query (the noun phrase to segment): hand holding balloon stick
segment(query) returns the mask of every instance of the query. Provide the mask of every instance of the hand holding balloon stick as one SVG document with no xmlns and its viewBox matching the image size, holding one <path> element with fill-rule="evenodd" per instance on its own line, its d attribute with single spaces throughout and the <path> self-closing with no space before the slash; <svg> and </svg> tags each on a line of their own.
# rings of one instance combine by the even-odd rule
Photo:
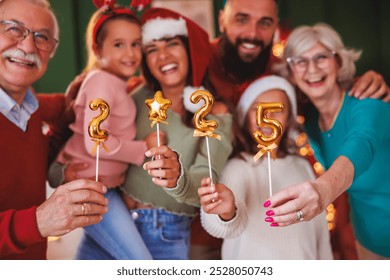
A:
<svg viewBox="0 0 390 280">
<path fill-rule="evenodd" d="M 214 103 L 214 99 L 211 93 L 207 91 L 203 90 L 198 90 L 193 92 L 190 97 L 190 101 L 195 104 L 199 102 L 202 98 L 204 100 L 205 104 L 195 113 L 193 118 L 193 122 L 195 129 L 193 136 L 196 137 L 205 137 L 206 139 L 207 150 L 209 169 L 209 175 L 211 179 L 211 184 L 213 184 L 213 181 L 211 165 L 210 152 L 208 139 L 209 137 L 214 138 L 221 140 L 221 136 L 213 133 L 218 126 L 217 122 L 214 120 L 205 120 L 206 115 L 208 115 L 211 110 Z"/>
<path fill-rule="evenodd" d="M 95 180 L 98 181 L 99 165 L 99 153 L 100 145 L 102 145 L 105 150 L 108 151 L 107 147 L 104 145 L 104 141 L 106 141 L 109 135 L 108 131 L 103 129 L 103 130 L 100 129 L 100 125 L 108 116 L 110 112 L 109 106 L 105 100 L 99 98 L 92 100 L 89 104 L 90 109 L 95 111 L 100 108 L 100 114 L 96 117 L 91 120 L 88 127 L 88 132 L 91 138 L 95 143 L 95 145 L 92 150 L 92 156 L 95 156 L 96 152 L 96 173 Z"/>
<path fill-rule="evenodd" d="M 269 184 L 270 196 L 272 196 L 272 190 L 271 169 L 270 158 L 272 153 L 273 158 L 275 159 L 275 150 L 277 147 L 277 143 L 282 134 L 282 126 L 280 122 L 274 119 L 267 118 L 267 112 L 281 112 L 284 107 L 282 103 L 276 102 L 270 102 L 266 103 L 260 103 L 257 105 L 256 118 L 257 125 L 260 127 L 270 128 L 273 132 L 269 135 L 265 135 L 263 132 L 256 130 L 253 134 L 254 139 L 257 141 L 258 145 L 257 147 L 261 149 L 254 157 L 255 162 L 260 158 L 267 152 L 268 154 L 268 164 Z"/>
<path fill-rule="evenodd" d="M 145 101 L 146 105 L 150 108 L 149 115 L 149 119 L 152 121 L 151 126 L 152 128 L 156 123 L 157 125 L 157 145 L 160 146 L 160 142 L 159 123 L 161 122 L 167 124 L 169 123 L 166 121 L 167 117 L 167 110 L 172 104 L 171 100 L 167 99 L 164 98 L 162 92 L 158 90 L 155 94 L 153 99 L 146 99 Z"/>
</svg>

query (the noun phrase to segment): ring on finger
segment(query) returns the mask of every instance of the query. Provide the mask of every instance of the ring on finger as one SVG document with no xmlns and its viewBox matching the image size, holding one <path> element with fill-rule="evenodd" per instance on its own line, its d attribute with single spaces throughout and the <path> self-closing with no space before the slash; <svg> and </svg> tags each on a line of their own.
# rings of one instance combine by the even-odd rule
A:
<svg viewBox="0 0 390 280">
<path fill-rule="evenodd" d="M 301 210 L 297 210 L 299 211 L 296 211 L 296 221 L 299 221 L 300 222 L 304 220 L 304 215 L 302 211 Z"/>
<path fill-rule="evenodd" d="M 84 204 L 85 203 L 81 204 L 82 215 L 86 214 L 85 213 L 85 208 Z"/>
</svg>

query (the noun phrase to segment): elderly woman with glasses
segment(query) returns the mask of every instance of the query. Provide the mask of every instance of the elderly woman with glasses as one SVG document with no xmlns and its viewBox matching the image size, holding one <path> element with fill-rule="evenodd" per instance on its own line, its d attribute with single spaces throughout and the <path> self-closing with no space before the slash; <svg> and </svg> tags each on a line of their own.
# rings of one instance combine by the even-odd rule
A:
<svg viewBox="0 0 390 280">
<path fill-rule="evenodd" d="M 355 73 L 355 62 L 361 53 L 345 47 L 338 33 L 328 25 L 319 23 L 313 26 L 304 26 L 296 28 L 290 35 L 284 54 L 284 61 L 276 67 L 281 75 L 289 79 L 306 100 L 304 111 L 306 129 L 316 157 L 327 170 L 315 180 L 297 184 L 281 190 L 264 203 L 268 216 L 272 216 L 274 222 L 281 226 L 287 226 L 298 222 L 310 220 L 321 212 L 345 190 L 350 194 L 351 219 L 357 241 L 357 250 L 359 259 L 390 259 L 390 176 L 388 170 L 390 154 L 390 104 L 379 100 L 369 99 L 359 100 L 349 96 L 348 92 Z"/>
</svg>

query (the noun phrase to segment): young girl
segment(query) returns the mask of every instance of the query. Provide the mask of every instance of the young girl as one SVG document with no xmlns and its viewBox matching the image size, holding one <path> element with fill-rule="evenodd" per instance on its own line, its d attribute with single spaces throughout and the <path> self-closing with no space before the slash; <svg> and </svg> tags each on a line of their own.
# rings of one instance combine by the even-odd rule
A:
<svg viewBox="0 0 390 280">
<path fill-rule="evenodd" d="M 99 161 L 99 181 L 105 184 L 110 189 L 106 196 L 109 201 L 109 212 L 99 224 L 85 228 L 85 233 L 96 246 L 105 248 L 105 256 L 92 254 L 93 252 L 78 254 L 77 259 L 151 259 L 150 255 L 137 231 L 116 187 L 124 183 L 125 173 L 129 164 L 141 165 L 144 161 L 144 154 L 156 141 L 155 132 L 145 136 L 145 140 L 134 140 L 136 133 L 135 119 L 136 115 L 136 107 L 134 102 L 127 94 L 126 88 L 128 79 L 136 73 L 140 66 L 142 55 L 141 42 L 141 29 L 139 21 L 130 9 L 112 6 L 102 8 L 95 12 L 89 22 L 86 36 L 88 55 L 88 63 L 84 71 L 88 73 L 82 84 L 74 105 L 76 121 L 70 126 L 74 133 L 58 157 L 58 162 L 64 164 L 69 161 L 87 163 L 87 168 L 78 172 L 78 178 L 93 178 L 95 174 L 95 158 L 90 154 L 95 144 L 87 133 L 89 122 L 99 114 L 89 108 L 89 102 L 96 98 L 103 98 L 110 107 L 110 114 L 106 120 L 101 123 L 101 129 L 109 130 L 109 137 L 104 143 L 108 151 L 101 149 Z M 82 204 L 82 214 L 87 215 L 94 212 L 94 204 Z M 106 229 L 115 229 L 110 232 Z"/>
<path fill-rule="evenodd" d="M 276 152 L 277 158 L 271 162 L 273 191 L 292 184 L 315 178 L 310 165 L 305 159 L 293 154 L 291 150 L 297 112 L 295 93 L 291 85 L 285 79 L 275 76 L 268 76 L 254 81 L 244 92 L 238 104 L 238 120 L 243 128 L 243 133 L 246 141 L 251 147 L 238 147 L 239 154 L 229 161 L 222 173 L 221 180 L 222 184 L 210 185 L 210 179 L 206 178 L 202 180 L 201 186 L 198 190 L 202 206 L 201 218 L 202 224 L 211 235 L 224 239 L 222 247 L 222 259 L 332 259 L 332 255 L 325 215 L 320 216 L 311 222 L 300 223 L 286 229 L 282 228 L 276 228 L 277 224 L 272 223 L 272 217 L 266 218 L 271 224 L 266 223 L 262 220 L 266 212 L 261 204 L 269 195 L 268 178 L 268 166 L 266 156 L 254 163 L 253 157 L 258 151 L 257 144 L 251 135 L 257 129 L 268 136 L 269 132 L 258 127 L 256 123 L 256 107 L 259 102 L 279 102 L 284 104 L 284 110 L 279 113 L 273 113 L 268 116 L 279 121 L 283 127 L 282 136 Z"/>
</svg>

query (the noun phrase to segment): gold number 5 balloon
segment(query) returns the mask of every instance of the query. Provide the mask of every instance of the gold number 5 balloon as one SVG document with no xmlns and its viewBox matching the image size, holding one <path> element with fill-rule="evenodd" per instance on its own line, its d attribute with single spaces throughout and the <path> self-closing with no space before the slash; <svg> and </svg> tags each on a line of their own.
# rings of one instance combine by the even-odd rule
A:
<svg viewBox="0 0 390 280">
<path fill-rule="evenodd" d="M 88 128 L 88 132 L 93 141 L 97 142 L 96 143 L 95 147 L 93 148 L 92 155 L 94 155 L 96 150 L 97 146 L 101 144 L 107 139 L 109 135 L 108 131 L 100 128 L 100 124 L 105 120 L 106 120 L 110 112 L 110 110 L 109 106 L 105 100 L 98 98 L 93 100 L 89 103 L 89 105 L 90 109 L 95 111 L 99 109 L 100 109 L 100 114 L 92 119 L 89 124 Z M 103 146 L 107 151 L 107 148 L 103 145 Z"/>
<path fill-rule="evenodd" d="M 256 162 L 265 152 L 274 150 L 277 146 L 276 142 L 277 143 L 282 134 L 282 128 L 283 130 L 281 123 L 277 120 L 266 117 L 268 112 L 281 112 L 284 107 L 282 103 L 276 102 L 270 102 L 268 103 L 260 103 L 257 105 L 256 118 L 257 125 L 260 127 L 270 128 L 272 132 L 270 135 L 266 135 L 262 132 L 257 130 L 253 132 L 253 136 L 257 143 L 259 148 L 261 148 L 260 152 L 254 157 Z"/>
<path fill-rule="evenodd" d="M 205 118 L 210 112 L 214 103 L 214 99 L 210 92 L 203 90 L 198 90 L 193 92 L 190 97 L 190 101 L 195 104 L 199 102 L 202 98 L 206 103 L 194 114 L 193 120 L 194 128 L 195 126 L 194 136 L 197 137 L 205 136 L 215 138 L 221 140 L 221 136 L 213 133 L 218 126 L 217 122 L 213 120 L 205 120 Z"/>
</svg>

